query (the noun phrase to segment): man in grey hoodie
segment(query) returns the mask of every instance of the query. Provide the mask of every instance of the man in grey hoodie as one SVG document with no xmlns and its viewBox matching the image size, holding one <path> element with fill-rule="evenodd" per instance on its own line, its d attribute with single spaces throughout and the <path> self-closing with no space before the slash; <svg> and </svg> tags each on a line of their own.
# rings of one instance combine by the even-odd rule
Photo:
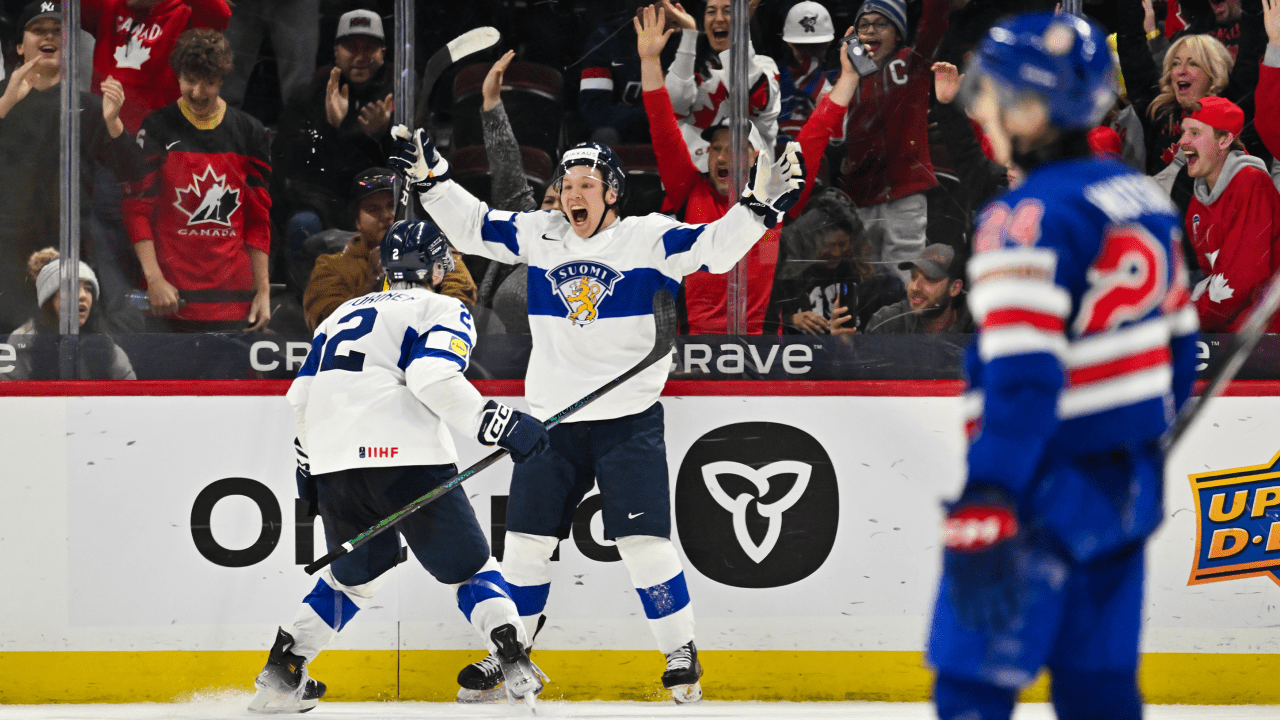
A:
<svg viewBox="0 0 1280 720">
<path fill-rule="evenodd" d="M 1180 146 L 1187 160 L 1188 173 L 1194 180 L 1194 194 L 1186 214 L 1186 228 L 1204 279 L 1196 285 L 1192 295 L 1203 332 L 1235 332 L 1245 321 L 1268 280 L 1280 265 L 1280 197 L 1262 160 L 1246 153 L 1238 138 L 1244 124 L 1244 111 L 1227 99 L 1212 96 L 1201 99 L 1195 112 L 1183 118 Z M 1280 320 L 1273 321 L 1270 332 L 1280 331 Z"/>
</svg>

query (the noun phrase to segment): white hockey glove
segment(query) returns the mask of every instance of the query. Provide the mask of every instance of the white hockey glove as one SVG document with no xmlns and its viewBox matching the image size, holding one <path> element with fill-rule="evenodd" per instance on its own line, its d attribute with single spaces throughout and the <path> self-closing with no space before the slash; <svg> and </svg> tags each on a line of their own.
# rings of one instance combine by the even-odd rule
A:
<svg viewBox="0 0 1280 720">
<path fill-rule="evenodd" d="M 740 202 L 763 218 L 765 225 L 770 228 L 781 222 L 785 212 L 797 203 L 803 190 L 805 182 L 805 167 L 800 145 L 794 141 L 788 143 L 777 161 L 770 166 L 764 153 L 759 154 L 750 172 L 750 176 Z"/>
<path fill-rule="evenodd" d="M 392 128 L 391 132 L 395 145 L 395 152 L 387 159 L 392 168 L 402 173 L 413 190 L 419 193 L 428 191 L 438 183 L 450 178 L 449 164 L 437 151 L 434 143 L 422 128 L 412 132 L 404 125 L 397 125 Z"/>
</svg>

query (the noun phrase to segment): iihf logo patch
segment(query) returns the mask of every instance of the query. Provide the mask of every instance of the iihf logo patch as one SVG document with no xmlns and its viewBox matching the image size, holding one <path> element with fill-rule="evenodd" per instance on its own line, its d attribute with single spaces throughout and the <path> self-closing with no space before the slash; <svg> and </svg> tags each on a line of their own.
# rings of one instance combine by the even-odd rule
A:
<svg viewBox="0 0 1280 720">
<path fill-rule="evenodd" d="M 1251 577 L 1267 577 L 1280 586 L 1280 452 L 1268 464 L 1199 474 L 1189 476 L 1195 498 L 1197 512 L 1196 553 L 1188 585 L 1192 585 Z"/>
<path fill-rule="evenodd" d="M 192 181 L 186 188 L 176 189 L 176 199 L 173 205 L 189 217 L 187 225 L 210 223 L 231 227 L 230 217 L 241 205 L 239 198 L 240 190 L 228 187 L 225 175 L 217 175 L 210 164 L 201 176 L 192 175 Z"/>
<path fill-rule="evenodd" d="M 566 317 L 572 321 L 574 325 L 587 325 L 595 321 L 599 316 L 599 306 L 612 292 L 617 282 L 624 277 L 622 273 L 600 263 L 592 261 L 576 261 L 560 265 L 546 273 L 546 277 L 552 284 L 557 294 L 565 304 L 567 311 Z"/>
</svg>

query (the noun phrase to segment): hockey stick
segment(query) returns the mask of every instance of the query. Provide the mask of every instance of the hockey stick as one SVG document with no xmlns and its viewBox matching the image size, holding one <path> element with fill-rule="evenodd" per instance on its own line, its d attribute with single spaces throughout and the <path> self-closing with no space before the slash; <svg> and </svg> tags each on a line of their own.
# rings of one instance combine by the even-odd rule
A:
<svg viewBox="0 0 1280 720">
<path fill-rule="evenodd" d="M 417 127 L 423 127 L 429 110 L 430 97 L 435 84 L 439 78 L 450 65 L 464 57 L 497 45 L 501 39 L 501 33 L 495 28 L 487 26 L 473 29 L 464 33 L 448 43 L 445 47 L 434 53 L 426 66 L 419 95 L 415 118 Z"/>
<path fill-rule="evenodd" d="M 1250 314 L 1245 323 L 1234 336 L 1226 357 L 1199 397 L 1188 399 L 1165 436 L 1163 444 L 1166 454 L 1170 453 L 1209 401 L 1217 397 L 1238 372 L 1262 338 L 1272 318 L 1280 307 L 1280 269 L 1269 281 L 1262 299 Z"/>
<path fill-rule="evenodd" d="M 545 421 L 545 428 L 551 429 L 567 418 L 632 378 L 669 354 L 674 343 L 677 327 L 676 314 L 673 297 L 665 290 L 660 289 L 653 295 L 653 311 L 656 329 L 654 346 L 645 357 L 624 373 Z M 508 450 L 500 449 L 482 459 L 431 491 L 376 524 L 304 568 L 307 574 L 311 575 L 343 556 L 353 551 L 380 533 L 509 454 Z"/>
<path fill-rule="evenodd" d="M 470 30 L 460 35 L 433 54 L 426 66 L 413 119 L 415 127 L 423 127 L 429 111 L 430 96 L 438 79 L 449 66 L 464 57 L 495 46 L 501 39 L 501 33 L 495 28 L 486 26 Z M 413 200 L 407 179 L 401 178 L 401 190 L 397 196 L 395 217 L 396 221 L 408 219 Z"/>
</svg>

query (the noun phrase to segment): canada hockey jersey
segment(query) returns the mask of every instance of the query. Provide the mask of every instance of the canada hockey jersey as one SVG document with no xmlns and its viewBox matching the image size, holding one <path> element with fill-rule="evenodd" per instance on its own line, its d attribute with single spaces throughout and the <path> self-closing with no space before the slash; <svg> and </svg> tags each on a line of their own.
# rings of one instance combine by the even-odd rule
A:
<svg viewBox="0 0 1280 720">
<path fill-rule="evenodd" d="M 137 137 L 152 170 L 139 182 L 127 185 L 121 212 L 132 243 L 152 239 L 162 273 L 188 303 L 173 317 L 183 320 L 216 321 L 244 319 L 255 290 L 249 247 L 270 252 L 269 194 L 270 172 L 266 131 L 255 118 L 233 107 L 224 107 L 225 114 L 206 121 L 188 116 L 177 102 L 149 115 Z"/>
<path fill-rule="evenodd" d="M 1064 460 L 1113 451 L 1150 452 L 1190 392 L 1195 366 L 1197 320 L 1182 259 L 1180 222 L 1170 199 L 1154 181 L 1113 160 L 1077 159 L 1051 162 L 1030 173 L 1024 185 L 989 204 L 980 217 L 968 270 L 971 284 L 969 303 L 979 330 L 966 358 L 969 481 L 996 484 L 1061 529 L 1063 542 L 1083 555 L 1149 533 L 1160 520 L 1160 478 L 1148 478 L 1132 488 L 1096 488 L 1086 477 L 1050 470 Z M 1088 515 L 1104 525 L 1085 526 L 1076 505 L 1092 503 Z M 1113 522 L 1100 510 L 1116 504 Z"/>
<path fill-rule="evenodd" d="M 481 255 L 504 263 L 527 263 L 527 297 L 532 350 L 527 372 L 525 393 L 534 416 L 545 420 L 628 370 L 651 350 L 656 336 L 651 302 L 654 292 L 663 288 L 675 296 L 682 277 L 699 269 L 722 273 L 728 271 L 766 231 L 761 218 L 742 205 L 735 205 L 720 220 L 704 225 L 687 225 L 658 214 L 620 219 L 586 239 L 578 238 L 561 211 L 508 212 L 491 209 L 456 183 L 448 180 L 420 195 L 424 207 L 454 246 L 465 253 Z M 659 361 L 565 421 L 570 422 L 616 418 L 639 413 L 657 401 L 669 371 L 669 363 Z"/>
<path fill-rule="evenodd" d="M 309 355 L 286 395 L 295 412 L 298 439 L 307 455 L 313 475 L 360 467 L 454 464 L 457 460 L 456 449 L 444 421 L 425 404 L 424 388 L 466 370 L 474 343 L 474 322 L 462 302 L 421 288 L 373 293 L 344 302 L 316 328 Z"/>
<path fill-rule="evenodd" d="M 224 0 L 162 0 L 149 10 L 131 10 L 125 0 L 81 0 L 81 27 L 95 37 L 93 72 L 91 87 L 94 94 L 101 94 L 101 82 L 110 75 L 122 83 L 128 100 L 121 109 L 120 118 L 131 134 L 136 134 L 147 114 L 179 99 L 178 81 L 169 63 L 169 58 L 179 36 L 188 28 L 210 28 L 222 32 L 227 29 L 232 11 Z"/>
</svg>

